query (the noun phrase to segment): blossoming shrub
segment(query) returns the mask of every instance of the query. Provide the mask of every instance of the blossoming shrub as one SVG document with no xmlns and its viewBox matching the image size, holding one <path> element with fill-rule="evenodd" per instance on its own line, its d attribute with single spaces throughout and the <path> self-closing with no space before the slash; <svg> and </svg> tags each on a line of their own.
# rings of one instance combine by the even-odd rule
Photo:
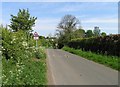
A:
<svg viewBox="0 0 120 87">
<path fill-rule="evenodd" d="M 8 60 L 9 59 L 13 59 L 15 63 L 16 62 L 19 62 L 17 61 L 23 59 L 21 58 L 27 59 L 25 58 L 29 58 L 30 54 L 28 57 L 28 54 L 27 54 L 29 50 L 27 49 L 27 45 L 25 45 L 25 41 L 27 44 L 26 39 L 26 37 L 23 31 L 15 32 L 10 32 L 9 30 L 5 29 L 3 29 L 2 32 L 2 48 L 3 56 Z"/>
<path fill-rule="evenodd" d="M 31 38 L 30 37 L 28 41 L 28 39 L 25 32 L 21 31 L 15 32 L 11 32 L 10 30 L 3 28 L 0 27 L 1 30 L 2 28 L 2 64 L 3 68 L 2 73 L 2 85 L 4 86 L 8 85 L 12 85 L 12 87 L 17 87 L 14 85 L 41 85 L 46 84 L 46 66 L 46 62 L 37 61 L 33 61 L 33 59 L 35 56 L 35 52 L 34 43 L 33 45 L 32 41 L 35 41 Z M 45 50 L 41 51 L 39 50 L 40 54 L 44 53 L 44 51 Z M 40 55 L 39 58 L 41 58 L 44 56 Z M 44 55 L 46 54 L 42 54 Z"/>
<path fill-rule="evenodd" d="M 45 52 L 43 48 L 39 48 L 41 49 L 35 49 L 35 53 L 34 54 L 35 58 L 39 59 L 42 58 L 46 58 L 46 56 Z"/>
</svg>

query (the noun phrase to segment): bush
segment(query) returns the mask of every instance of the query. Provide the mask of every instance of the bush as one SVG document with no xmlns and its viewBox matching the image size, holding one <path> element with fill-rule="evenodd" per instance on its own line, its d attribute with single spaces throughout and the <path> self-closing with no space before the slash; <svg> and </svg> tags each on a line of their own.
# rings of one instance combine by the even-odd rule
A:
<svg viewBox="0 0 120 87">
<path fill-rule="evenodd" d="M 75 39 L 71 41 L 67 44 L 67 46 L 77 49 L 81 49 L 85 51 L 92 51 L 92 52 L 104 54 L 116 56 L 120 56 L 120 34 L 116 35 L 107 36 L 101 37 L 103 36 L 99 37 L 89 38 L 79 39 Z"/>
<path fill-rule="evenodd" d="M 39 49 L 35 49 L 35 54 L 34 52 L 35 58 L 39 59 L 42 58 L 46 58 L 46 55 L 43 48 L 37 48 Z"/>
<path fill-rule="evenodd" d="M 11 59 L 15 61 L 16 62 L 18 62 L 18 60 L 22 60 L 22 58 L 27 59 L 25 58 L 29 58 L 30 55 L 26 56 L 26 55 L 29 50 L 26 48 L 28 48 L 27 45 L 26 39 L 27 41 L 27 39 L 23 31 L 13 32 L 8 31 L 10 30 L 4 29 L 2 31 L 2 50 L 4 58 L 8 60 L 9 59 Z"/>
<path fill-rule="evenodd" d="M 12 32 L 9 30 L 5 28 L 1 28 L 0 26 L 0 29 L 2 29 L 2 61 L 2 85 L 6 87 L 6 85 L 11 85 L 12 87 L 16 87 L 16 85 L 45 85 L 47 81 L 46 78 L 46 65 L 45 61 L 34 61 L 33 58 L 35 57 L 35 53 L 37 58 L 44 58 L 46 57 L 44 49 L 39 49 L 35 52 L 33 41 L 35 41 L 31 38 L 27 39 L 27 37 L 26 33 L 21 30 L 17 32 Z"/>
</svg>

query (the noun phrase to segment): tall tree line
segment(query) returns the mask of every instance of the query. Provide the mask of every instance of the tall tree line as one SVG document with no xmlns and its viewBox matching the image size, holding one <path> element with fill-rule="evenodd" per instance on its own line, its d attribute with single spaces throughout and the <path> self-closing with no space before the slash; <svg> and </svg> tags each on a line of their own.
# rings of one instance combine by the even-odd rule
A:
<svg viewBox="0 0 120 87">
<path fill-rule="evenodd" d="M 97 37 L 103 35 L 101 36 L 106 36 L 106 33 L 104 32 L 100 33 L 102 32 L 100 31 L 99 27 L 95 27 L 93 31 L 91 30 L 87 30 L 86 33 L 84 29 L 82 29 L 81 25 L 80 20 L 73 15 L 67 14 L 69 15 L 65 15 L 64 18 L 63 16 L 57 27 L 57 31 L 56 29 L 57 33 L 56 34 L 58 39 L 57 40 L 57 41 L 59 48 L 63 47 L 65 45 L 70 41 L 73 39 L 78 38 L 86 38 L 93 37 Z"/>
</svg>

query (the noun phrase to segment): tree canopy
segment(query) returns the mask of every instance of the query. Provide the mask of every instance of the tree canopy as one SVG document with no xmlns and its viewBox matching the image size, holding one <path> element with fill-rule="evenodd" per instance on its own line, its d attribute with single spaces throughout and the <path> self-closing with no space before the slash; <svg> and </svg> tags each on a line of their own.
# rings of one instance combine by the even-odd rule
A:
<svg viewBox="0 0 120 87">
<path fill-rule="evenodd" d="M 100 36 L 100 31 L 99 27 L 95 27 L 93 31 L 95 37 L 96 36 Z"/>
<path fill-rule="evenodd" d="M 86 37 L 92 37 L 94 35 L 92 31 L 93 30 L 87 30 L 86 33 Z"/>
<path fill-rule="evenodd" d="M 85 36 L 85 30 L 83 29 L 77 29 L 74 33 L 74 38 L 84 38 Z"/>
<path fill-rule="evenodd" d="M 103 32 L 102 31 L 101 36 L 106 36 L 106 34 L 107 33 Z"/>
<path fill-rule="evenodd" d="M 35 19 L 36 21 L 37 17 L 31 17 L 28 9 L 27 10 L 23 9 L 21 9 L 23 10 L 19 9 L 19 13 L 18 11 L 17 16 L 11 15 L 11 19 L 9 20 L 11 20 L 11 24 L 8 26 L 15 32 L 19 30 L 28 31 L 26 32 L 31 32 L 32 30 L 32 28 L 35 24 Z"/>
<path fill-rule="evenodd" d="M 59 39 L 58 38 L 58 43 L 63 43 L 61 44 L 64 45 L 68 43 L 66 42 L 68 42 L 72 39 L 73 39 L 74 36 L 73 33 L 77 28 L 78 26 L 79 28 L 80 24 L 79 18 L 78 20 L 75 16 L 71 15 L 67 14 L 69 15 L 65 15 L 61 20 L 57 27 L 58 28 L 57 31 L 57 35 Z M 61 42 L 59 42 L 59 41 L 60 41 Z"/>
</svg>

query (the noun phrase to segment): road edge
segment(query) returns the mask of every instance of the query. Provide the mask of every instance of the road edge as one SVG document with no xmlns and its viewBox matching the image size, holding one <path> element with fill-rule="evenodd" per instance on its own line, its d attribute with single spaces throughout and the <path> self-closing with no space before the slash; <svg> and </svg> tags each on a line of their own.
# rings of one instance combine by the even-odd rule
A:
<svg viewBox="0 0 120 87">
<path fill-rule="evenodd" d="M 47 82 L 48 87 L 50 85 L 55 85 L 55 83 L 53 79 L 53 75 L 50 69 L 49 58 L 48 60 L 49 54 L 48 53 L 48 49 L 46 49 L 46 53 L 47 57 L 46 58 L 47 70 L 47 78 L 48 84 Z"/>
</svg>

